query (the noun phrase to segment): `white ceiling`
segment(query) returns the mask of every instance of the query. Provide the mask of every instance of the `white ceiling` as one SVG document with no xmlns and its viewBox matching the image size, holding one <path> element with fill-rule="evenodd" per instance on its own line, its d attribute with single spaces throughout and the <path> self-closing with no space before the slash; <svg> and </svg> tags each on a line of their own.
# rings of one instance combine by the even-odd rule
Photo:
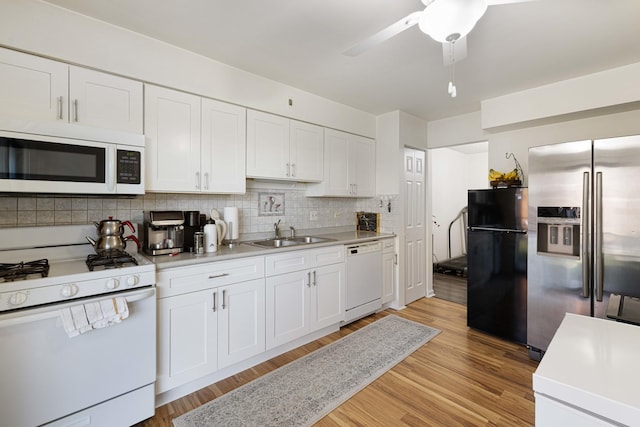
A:
<svg viewBox="0 0 640 427">
<path fill-rule="evenodd" d="M 424 7 L 419 0 L 49 0 L 49 2 L 149 36 L 234 66 L 377 115 L 400 109 L 428 121 L 479 110 L 480 100 L 640 61 L 640 0 L 538 0 L 490 7 L 467 38 L 468 57 L 455 66 L 455 80 L 458 91 L 457 99 L 450 98 L 447 93 L 450 70 L 442 64 L 442 47 L 419 30 L 416 26 L 354 58 L 340 54 L 363 39 L 409 14 Z"/>
</svg>

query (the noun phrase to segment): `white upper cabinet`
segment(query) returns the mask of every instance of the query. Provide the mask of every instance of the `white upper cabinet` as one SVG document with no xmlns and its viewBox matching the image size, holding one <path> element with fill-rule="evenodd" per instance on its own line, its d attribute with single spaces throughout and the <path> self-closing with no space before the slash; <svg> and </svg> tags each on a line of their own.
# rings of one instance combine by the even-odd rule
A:
<svg viewBox="0 0 640 427">
<path fill-rule="evenodd" d="M 146 187 L 147 191 L 156 191 L 202 193 L 244 193 L 246 189 L 245 164 L 246 122 L 246 109 L 241 107 L 173 90 L 150 85 L 145 85 L 145 126 L 147 165 Z"/>
<path fill-rule="evenodd" d="M 140 82 L 62 63 L 19 52 L 0 48 L 0 114 L 6 117 L 42 121 L 52 121 L 76 123 L 88 126 L 138 133 L 142 133 L 143 86 Z"/>
<path fill-rule="evenodd" d="M 78 67 L 70 66 L 69 75 L 70 122 L 96 127 L 118 130 L 135 133 L 143 134 L 143 86 L 141 82 Z"/>
<path fill-rule="evenodd" d="M 373 197 L 375 193 L 375 141 L 367 138 L 330 129 L 324 129 L 324 179 L 321 183 L 310 185 L 307 192 L 307 196 L 356 197 Z"/>
<path fill-rule="evenodd" d="M 256 178 L 298 181 L 321 181 L 323 176 L 323 127 L 301 122 L 270 114 L 247 109 L 247 136 L 246 173 L 247 177 Z"/>
<path fill-rule="evenodd" d="M 202 119 L 201 123 L 202 129 L 201 151 L 202 159 L 201 164 L 202 190 L 206 192 L 217 193 L 246 193 L 245 163 L 246 143 L 246 109 L 238 106 L 202 98 Z"/>
<path fill-rule="evenodd" d="M 173 90 L 145 84 L 145 110 L 146 162 L 146 191 L 200 192 L 201 188 L 200 161 L 200 147 L 201 97 Z"/>
</svg>

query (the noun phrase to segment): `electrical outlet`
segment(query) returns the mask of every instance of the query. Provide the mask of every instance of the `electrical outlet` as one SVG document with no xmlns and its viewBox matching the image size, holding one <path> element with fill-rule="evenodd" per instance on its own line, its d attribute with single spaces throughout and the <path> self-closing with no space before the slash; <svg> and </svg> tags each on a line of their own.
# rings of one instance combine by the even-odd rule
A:
<svg viewBox="0 0 640 427">
<path fill-rule="evenodd" d="M 309 214 L 309 220 L 312 221 L 317 221 L 318 219 L 318 212 L 316 211 L 310 211 Z"/>
</svg>

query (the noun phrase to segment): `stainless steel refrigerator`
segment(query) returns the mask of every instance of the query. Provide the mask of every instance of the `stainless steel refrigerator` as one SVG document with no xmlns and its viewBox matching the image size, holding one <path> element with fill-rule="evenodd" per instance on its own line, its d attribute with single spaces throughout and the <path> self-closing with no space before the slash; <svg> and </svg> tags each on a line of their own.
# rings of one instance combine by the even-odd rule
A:
<svg viewBox="0 0 640 427">
<path fill-rule="evenodd" d="M 469 190 L 468 194 L 467 307 L 467 322 L 468 326 L 511 341 L 526 344 L 527 288 L 527 217 L 528 213 L 527 188 L 513 187 L 487 190 Z"/>
<path fill-rule="evenodd" d="M 591 141 L 581 141 L 529 148 L 529 221 L 527 341 L 530 358 L 541 359 L 566 312 L 626 321 L 631 316 L 640 296 L 640 136 L 633 136 Z"/>
</svg>

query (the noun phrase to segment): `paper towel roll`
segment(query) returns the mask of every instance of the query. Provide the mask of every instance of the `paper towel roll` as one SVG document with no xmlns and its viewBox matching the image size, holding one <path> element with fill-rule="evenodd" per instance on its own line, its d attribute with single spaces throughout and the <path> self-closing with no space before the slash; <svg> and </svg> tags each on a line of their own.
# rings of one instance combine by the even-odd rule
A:
<svg viewBox="0 0 640 427">
<path fill-rule="evenodd" d="M 227 223 L 228 229 L 227 235 L 227 239 L 234 240 L 239 238 L 239 212 L 237 207 L 224 207 L 223 214 L 224 221 Z"/>
</svg>

